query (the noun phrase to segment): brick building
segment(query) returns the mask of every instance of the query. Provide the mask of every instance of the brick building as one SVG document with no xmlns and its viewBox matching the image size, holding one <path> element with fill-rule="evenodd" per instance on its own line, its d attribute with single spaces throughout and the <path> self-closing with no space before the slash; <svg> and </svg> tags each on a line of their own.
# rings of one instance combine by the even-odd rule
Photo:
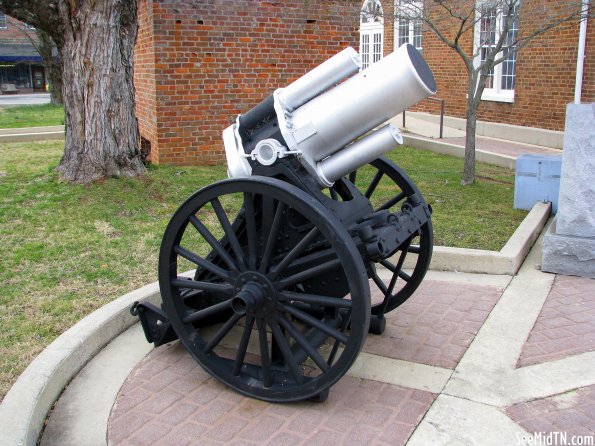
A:
<svg viewBox="0 0 595 446">
<path fill-rule="evenodd" d="M 41 57 L 30 40 L 37 38 L 34 29 L 19 21 L 0 12 L 0 94 L 46 92 L 46 76 Z"/>
<path fill-rule="evenodd" d="M 410 42 L 420 49 L 434 72 L 438 87 L 437 96 L 446 100 L 446 115 L 465 117 L 466 83 L 465 69 L 459 57 L 418 22 L 394 22 L 394 0 L 159 0 L 141 0 L 139 15 L 140 26 L 135 59 L 135 74 L 139 123 L 144 149 L 151 149 L 151 159 L 156 163 L 199 164 L 219 163 L 224 159 L 221 131 L 239 114 L 262 100 L 280 86 L 284 86 L 348 45 L 359 48 L 365 65 L 372 63 L 404 42 Z M 563 129 L 565 106 L 574 98 L 578 24 L 562 27 L 539 38 L 521 52 L 513 65 L 507 63 L 506 85 L 511 88 L 487 93 L 479 111 L 479 119 L 556 130 Z M 595 25 L 588 29 L 582 101 L 595 101 Z M 436 103 L 424 101 L 418 109 L 436 112 Z M 503 71 L 499 69 L 496 85 L 503 85 L 501 79 Z M 556 5 L 556 0 L 537 0 Z M 473 40 L 464 43 L 471 49 Z"/>
<path fill-rule="evenodd" d="M 479 120 L 555 130 L 563 130 L 567 104 L 574 101 L 576 82 L 577 57 L 579 41 L 579 24 L 575 22 L 558 27 L 536 38 L 518 53 L 516 58 L 504 62 L 495 68 L 491 87 L 484 92 L 478 114 Z M 402 24 L 397 21 L 395 25 L 395 42 L 397 46 L 405 41 L 413 42 L 422 52 L 436 78 L 438 90 L 436 96 L 445 100 L 445 115 L 464 118 L 466 109 L 467 76 L 464 64 L 460 57 L 421 24 L 409 23 Z M 582 102 L 595 102 L 595 22 L 587 27 L 585 64 L 582 79 Z M 516 27 L 520 31 L 534 29 L 536 23 L 544 23 L 543 14 L 555 12 L 566 4 L 557 0 L 534 0 L 526 3 L 530 13 L 520 13 L 520 20 Z M 420 106 L 420 110 L 436 113 L 439 104 L 425 100 Z M 474 43 L 473 33 L 469 33 L 463 43 L 469 54 L 472 54 Z M 476 25 L 475 34 L 480 32 L 490 23 L 481 22 Z M 501 22 L 499 17 L 494 17 L 498 27 Z"/>
<path fill-rule="evenodd" d="M 218 163 L 224 160 L 221 132 L 238 115 L 262 100 L 280 86 L 284 86 L 347 46 L 359 46 L 359 1 L 339 0 L 286 0 L 282 1 L 250 0 L 197 0 L 192 2 L 181 0 L 141 0 L 139 15 L 139 31 L 135 59 L 135 79 L 138 103 L 137 109 L 142 140 L 145 150 L 149 144 L 153 162 L 179 164 Z"/>
</svg>

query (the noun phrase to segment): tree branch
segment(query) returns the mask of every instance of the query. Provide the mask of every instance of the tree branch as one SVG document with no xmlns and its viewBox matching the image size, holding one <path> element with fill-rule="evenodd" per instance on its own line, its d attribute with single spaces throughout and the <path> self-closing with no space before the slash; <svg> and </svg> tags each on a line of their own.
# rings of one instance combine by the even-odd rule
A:
<svg viewBox="0 0 595 446">
<path fill-rule="evenodd" d="M 0 0 L 0 11 L 1 11 L 23 22 L 28 23 L 33 26 L 44 31 L 51 36 L 55 43 L 60 47 L 63 40 L 62 36 L 63 24 L 58 13 L 58 2 L 65 0 L 51 0 L 47 1 L 33 0 Z"/>
</svg>

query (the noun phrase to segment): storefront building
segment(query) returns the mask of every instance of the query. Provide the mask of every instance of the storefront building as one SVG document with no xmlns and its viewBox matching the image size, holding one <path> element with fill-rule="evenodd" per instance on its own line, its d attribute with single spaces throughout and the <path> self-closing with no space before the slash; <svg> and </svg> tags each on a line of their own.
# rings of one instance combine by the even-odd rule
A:
<svg viewBox="0 0 595 446">
<path fill-rule="evenodd" d="M 12 94 L 42 92 L 46 92 L 46 76 L 41 57 L 32 42 L 36 37 L 34 29 L 0 12 L 0 94 Z"/>
</svg>

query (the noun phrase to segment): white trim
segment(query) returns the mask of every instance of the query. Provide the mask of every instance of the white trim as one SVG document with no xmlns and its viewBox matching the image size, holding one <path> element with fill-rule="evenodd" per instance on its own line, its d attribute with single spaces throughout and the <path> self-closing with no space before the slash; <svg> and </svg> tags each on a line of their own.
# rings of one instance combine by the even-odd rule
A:
<svg viewBox="0 0 595 446">
<path fill-rule="evenodd" d="M 408 39 L 407 43 L 414 45 L 417 50 L 421 52 L 423 49 L 423 22 L 421 18 L 417 17 L 413 17 L 409 19 L 408 34 Z M 394 30 L 393 34 L 394 42 L 394 50 L 398 49 L 401 45 L 399 42 L 400 32 L 400 19 L 395 17 L 394 24 Z M 420 36 L 421 46 L 415 45 L 415 26 L 416 22 L 421 22 L 422 29 L 422 33 Z M 423 8 L 423 0 L 415 0 L 410 3 L 414 3 L 416 8 L 419 8 L 420 12 Z M 400 0 L 395 0 L 394 4 L 395 12 L 399 6 Z"/>
<path fill-rule="evenodd" d="M 494 89 L 484 89 L 481 99 L 483 101 L 503 102 L 508 103 L 514 103 L 514 90 L 503 90 L 497 91 Z"/>
<path fill-rule="evenodd" d="M 362 63 L 362 70 L 373 64 L 384 57 L 384 22 L 383 11 L 381 3 L 379 0 L 365 0 L 362 6 L 360 16 L 360 55 Z M 378 21 L 363 23 L 362 18 L 363 12 L 370 2 L 379 5 L 381 15 L 378 17 Z M 379 38 L 379 42 L 375 40 Z M 379 47 L 375 46 L 379 43 Z"/>
<path fill-rule="evenodd" d="M 585 50 L 588 14 L 589 0 L 583 0 L 581 20 L 579 31 L 579 40 L 577 56 L 577 63 L 575 85 L 575 89 L 574 104 L 581 104 L 582 92 L 582 81 L 584 69 Z"/>
</svg>

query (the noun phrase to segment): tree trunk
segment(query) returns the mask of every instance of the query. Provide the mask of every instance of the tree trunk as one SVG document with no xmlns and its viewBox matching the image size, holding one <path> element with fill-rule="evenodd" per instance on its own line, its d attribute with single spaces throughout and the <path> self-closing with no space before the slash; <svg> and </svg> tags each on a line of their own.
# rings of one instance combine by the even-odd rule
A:
<svg viewBox="0 0 595 446">
<path fill-rule="evenodd" d="M 87 183 L 109 177 L 136 176 L 146 171 L 140 157 L 138 125 L 135 114 L 135 101 L 133 79 L 133 53 L 137 30 L 137 0 L 86 0 L 75 2 L 60 0 L 59 13 L 64 25 L 64 31 L 61 52 L 63 71 L 66 136 L 65 151 L 57 170 L 64 180 L 79 183 Z"/>
<path fill-rule="evenodd" d="M 62 81 L 62 69 L 60 61 L 56 53 L 56 46 L 55 44 L 49 35 L 40 29 L 37 29 L 37 34 L 39 43 L 38 50 L 42 58 L 46 71 L 49 82 L 49 88 L 51 103 L 56 105 L 63 104 L 63 99 L 62 90 L 63 86 Z"/>
<path fill-rule="evenodd" d="M 464 165 L 463 174 L 461 182 L 462 185 L 468 185 L 473 183 L 475 179 L 475 147 L 476 125 L 477 117 L 476 108 L 468 101 L 466 117 L 465 153 L 464 154 Z"/>
</svg>

